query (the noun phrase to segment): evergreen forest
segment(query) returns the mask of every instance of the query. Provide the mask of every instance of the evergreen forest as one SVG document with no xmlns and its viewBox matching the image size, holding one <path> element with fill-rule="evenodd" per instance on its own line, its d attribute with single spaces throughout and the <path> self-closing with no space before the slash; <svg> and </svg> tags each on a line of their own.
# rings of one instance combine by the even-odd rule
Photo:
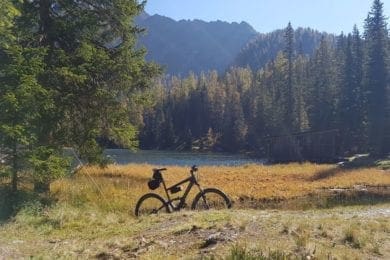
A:
<svg viewBox="0 0 390 260">
<path fill-rule="evenodd" d="M 313 51 L 302 45 L 303 29 L 294 30 L 290 22 L 283 31 L 283 37 L 279 37 L 279 44 L 273 50 L 282 49 L 272 54 L 273 45 L 268 48 L 269 57 L 264 57 L 266 45 L 262 44 L 261 38 L 250 43 L 241 52 L 234 65 L 223 74 L 213 71 L 190 75 L 186 77 L 166 76 L 156 80 L 150 93 L 154 101 L 152 105 L 144 110 L 141 121 L 140 144 L 143 149 L 187 149 L 209 151 L 240 152 L 252 152 L 259 155 L 273 157 L 276 161 L 329 160 L 353 154 L 369 152 L 378 157 L 390 151 L 390 41 L 387 20 L 383 13 L 383 3 L 379 0 L 375 0 L 366 20 L 363 33 L 355 25 L 351 33 L 334 36 L 323 33 L 319 39 L 308 37 L 319 42 Z M 326 148 L 329 142 L 333 144 Z"/>
</svg>

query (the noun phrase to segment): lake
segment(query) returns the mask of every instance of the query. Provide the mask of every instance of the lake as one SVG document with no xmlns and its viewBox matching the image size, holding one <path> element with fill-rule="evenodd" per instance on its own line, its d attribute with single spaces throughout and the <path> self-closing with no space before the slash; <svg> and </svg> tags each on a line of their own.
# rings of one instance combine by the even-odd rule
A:
<svg viewBox="0 0 390 260">
<path fill-rule="evenodd" d="M 210 153 L 179 152 L 173 151 L 149 151 L 142 150 L 134 152 L 133 151 L 118 149 L 109 149 L 105 151 L 106 156 L 116 163 L 121 165 L 130 163 L 149 164 L 160 166 L 168 165 L 187 166 L 197 165 L 202 166 L 206 165 L 209 166 L 236 166 L 248 164 L 263 164 L 264 160 L 252 158 L 248 156 L 240 154 Z"/>
</svg>

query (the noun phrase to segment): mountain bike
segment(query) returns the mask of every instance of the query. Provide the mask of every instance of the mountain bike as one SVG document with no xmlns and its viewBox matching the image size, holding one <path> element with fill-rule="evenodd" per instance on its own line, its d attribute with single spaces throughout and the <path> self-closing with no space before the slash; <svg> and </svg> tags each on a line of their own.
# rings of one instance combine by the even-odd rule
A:
<svg viewBox="0 0 390 260">
<path fill-rule="evenodd" d="M 194 197 L 191 207 L 192 210 L 198 210 L 221 209 L 231 208 L 232 203 L 228 196 L 223 192 L 215 188 L 210 188 L 202 189 L 195 174 L 198 170 L 197 166 L 193 165 L 190 170 L 190 177 L 170 187 L 167 187 L 161 172 L 168 170 L 165 168 L 157 169 L 153 169 L 153 174 L 152 178 L 148 183 L 148 187 L 152 190 L 156 190 L 162 185 L 166 195 L 167 199 L 166 199 L 155 193 L 148 193 L 142 196 L 138 201 L 135 208 L 135 214 L 137 217 L 147 215 L 163 213 L 170 213 L 174 211 L 178 211 L 187 207 L 186 200 L 192 188 L 196 186 L 199 190 L 198 194 Z M 178 193 L 182 190 L 181 185 L 185 184 L 189 183 L 182 196 L 175 198 L 171 198 L 171 195 Z"/>
</svg>

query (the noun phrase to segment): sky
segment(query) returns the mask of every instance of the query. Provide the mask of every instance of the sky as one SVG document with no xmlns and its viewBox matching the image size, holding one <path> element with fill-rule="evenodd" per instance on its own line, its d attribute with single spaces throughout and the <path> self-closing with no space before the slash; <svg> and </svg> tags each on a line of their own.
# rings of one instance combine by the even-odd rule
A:
<svg viewBox="0 0 390 260">
<path fill-rule="evenodd" d="M 294 28 L 301 27 L 309 27 L 321 31 L 325 31 L 330 33 L 351 32 L 355 23 L 362 30 L 364 21 L 372 5 L 373 0 L 148 0 L 145 10 L 150 14 L 160 14 L 177 20 L 186 19 L 200 19 L 206 21 L 212 21 L 219 20 L 231 22 L 237 22 L 246 21 L 258 31 L 264 33 L 283 28 L 284 28 L 290 20 Z M 390 0 L 383 0 L 386 17 L 390 17 Z"/>
</svg>

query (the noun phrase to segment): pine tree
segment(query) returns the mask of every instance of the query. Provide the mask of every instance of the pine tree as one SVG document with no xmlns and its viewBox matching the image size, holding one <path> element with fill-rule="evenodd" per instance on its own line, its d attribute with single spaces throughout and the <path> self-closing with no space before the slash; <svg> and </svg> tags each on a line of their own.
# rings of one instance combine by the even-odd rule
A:
<svg viewBox="0 0 390 260">
<path fill-rule="evenodd" d="M 354 142 L 357 146 L 363 148 L 359 151 L 364 151 L 367 146 L 366 143 L 366 131 L 365 126 L 366 122 L 366 118 L 364 110 L 364 103 L 363 76 L 363 61 L 364 57 L 363 48 L 363 42 L 356 24 L 353 29 L 352 36 L 352 40 L 351 44 L 353 61 L 352 66 L 352 72 L 353 76 L 352 78 L 354 89 L 354 108 L 355 112 L 354 119 L 355 117 L 354 126 L 355 128 L 354 133 L 355 137 Z"/>
<path fill-rule="evenodd" d="M 309 125 L 307 111 L 307 106 L 305 102 L 305 96 L 307 91 L 308 85 L 307 81 L 308 77 L 308 72 L 307 74 L 308 66 L 308 59 L 301 55 L 299 55 L 294 62 L 294 74 L 293 72 L 294 78 L 293 90 L 294 96 L 294 111 L 295 119 L 294 124 L 295 122 L 294 128 L 299 132 L 306 131 L 309 129 Z"/>
<path fill-rule="evenodd" d="M 291 127 L 293 124 L 292 113 L 289 109 L 290 103 L 292 98 L 288 84 L 289 84 L 288 78 L 289 76 L 289 67 L 288 60 L 281 51 L 275 61 L 272 70 L 272 93 L 273 117 L 273 125 L 275 133 L 283 135 L 290 134 L 291 132 Z"/>
<path fill-rule="evenodd" d="M 47 119 L 40 136 L 40 142 L 50 145 L 57 144 L 75 145 L 82 157 L 91 162 L 102 162 L 101 153 L 102 149 L 96 141 L 98 137 L 106 138 L 124 147 L 133 147 L 137 145 L 137 131 L 127 118 L 132 115 L 131 106 L 134 100 L 140 101 L 139 95 L 149 84 L 149 79 L 157 73 L 157 67 L 144 61 L 145 50 L 136 49 L 136 42 L 137 34 L 141 31 L 133 22 L 134 17 L 142 11 L 144 3 L 139 4 L 138 1 L 106 0 L 95 2 L 84 0 L 77 1 L 67 0 L 57 2 L 50 0 L 34 0 L 24 3 L 20 26 L 27 30 L 34 24 L 38 22 L 38 29 L 31 36 L 29 40 L 30 45 L 46 48 L 48 54 L 44 57 L 45 69 L 41 74 L 38 80 L 54 98 L 55 110 Z"/>
<path fill-rule="evenodd" d="M 377 156 L 382 155 L 385 150 L 385 131 L 386 109 L 386 89 L 388 86 L 389 73 L 387 69 L 388 55 L 387 49 L 388 41 L 388 35 L 386 19 L 383 13 L 383 3 L 379 0 L 374 0 L 372 8 L 365 22 L 366 58 L 365 65 L 365 84 L 367 99 L 367 112 L 369 127 L 369 142 L 372 155 Z"/>
<path fill-rule="evenodd" d="M 346 38 L 338 56 L 339 64 L 338 84 L 340 89 L 339 96 L 340 101 L 338 107 L 339 127 L 341 131 L 341 151 L 346 152 L 351 152 L 355 153 L 364 151 L 364 113 L 363 106 L 364 102 L 362 94 L 362 61 L 363 57 L 361 40 L 359 32 L 356 26 L 354 26 L 353 34 L 349 34 Z"/>
<path fill-rule="evenodd" d="M 333 50 L 330 48 L 329 44 L 323 36 L 320 46 L 314 55 L 311 61 L 310 75 L 309 79 L 310 83 L 309 93 L 307 102 L 309 119 L 311 130 L 320 131 L 329 130 L 335 126 L 335 97 L 336 93 L 335 80 L 335 67 Z"/>
<path fill-rule="evenodd" d="M 293 90 L 293 73 L 294 51 L 294 31 L 292 27 L 290 22 L 289 22 L 287 27 L 285 30 L 285 38 L 286 46 L 284 52 L 284 54 L 287 60 L 287 80 L 286 103 L 287 101 L 286 108 L 286 123 L 287 121 L 289 131 L 293 131 L 294 119 L 293 113 L 294 109 Z"/>
<path fill-rule="evenodd" d="M 19 24 L 23 14 L 20 5 L 12 6 L 10 1 L 1 4 L 1 12 L 5 13 L 3 17 L 9 19 L 0 21 L 0 29 L 2 37 L 0 39 L 0 112 L 0 152 L 6 156 L 6 162 L 11 175 L 12 190 L 17 191 L 19 175 L 26 166 L 30 165 L 33 170 L 34 181 L 38 183 L 46 183 L 53 178 L 65 173 L 66 162 L 50 147 L 44 147 L 39 141 L 43 124 L 47 114 L 53 111 L 54 102 L 50 93 L 39 83 L 38 78 L 44 71 L 44 58 L 46 54 L 46 49 L 23 44 L 31 37 L 31 32 L 21 30 Z"/>
<path fill-rule="evenodd" d="M 227 100 L 226 98 L 227 103 L 225 105 L 226 109 L 224 115 L 224 119 L 222 137 L 222 144 L 224 147 L 224 149 L 230 152 L 236 152 L 245 146 L 246 137 L 248 128 L 247 127 L 245 120 L 242 106 L 240 93 L 237 89 L 237 85 L 233 84 L 234 80 L 234 76 L 229 72 L 226 76 Z"/>
</svg>

